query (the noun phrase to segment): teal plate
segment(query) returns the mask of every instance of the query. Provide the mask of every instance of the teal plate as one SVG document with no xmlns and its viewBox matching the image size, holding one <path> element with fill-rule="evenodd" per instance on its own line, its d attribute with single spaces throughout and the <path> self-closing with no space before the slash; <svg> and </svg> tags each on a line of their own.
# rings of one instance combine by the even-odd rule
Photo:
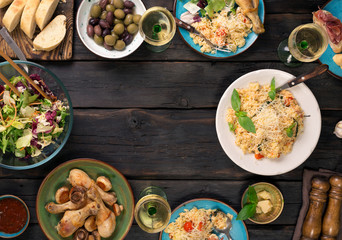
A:
<svg viewBox="0 0 342 240">
<path fill-rule="evenodd" d="M 249 240 L 249 237 L 246 226 L 243 221 L 236 220 L 237 212 L 232 208 L 228 205 L 220 201 L 214 199 L 206 198 L 197 198 L 199 199 L 194 199 L 186 202 L 182 204 L 173 210 L 171 217 L 170 222 L 174 222 L 178 218 L 180 213 L 187 209 L 189 210 L 195 207 L 199 209 L 203 208 L 206 209 L 218 209 L 226 213 L 232 214 L 233 216 L 232 224 L 232 228 L 230 232 L 232 239 L 241 240 Z M 168 234 L 163 231 L 160 234 L 159 240 L 171 240 Z"/>
<path fill-rule="evenodd" d="M 195 51 L 207 57 L 212 58 L 218 58 L 220 59 L 225 58 L 229 58 L 237 55 L 245 51 L 255 42 L 258 37 L 258 35 L 253 32 L 250 33 L 245 39 L 246 39 L 246 43 L 242 48 L 238 48 L 238 49 L 235 53 L 233 52 L 226 53 L 228 52 L 217 51 L 215 54 L 209 53 L 202 53 L 199 45 L 194 43 L 192 38 L 190 36 L 189 32 L 181 28 L 177 27 L 178 31 L 180 34 L 183 40 Z M 183 6 L 189 1 L 179 0 L 175 0 L 174 5 L 174 15 L 179 19 L 182 14 L 187 11 Z M 263 0 L 259 0 L 258 14 L 260 19 L 263 24 L 264 22 L 265 12 Z"/>
<path fill-rule="evenodd" d="M 342 79 L 342 71 L 341 67 L 336 64 L 332 59 L 335 54 L 329 45 L 327 49 L 324 53 L 319 59 L 319 60 L 322 64 L 326 64 L 330 66 L 328 72 L 332 75 L 337 78 Z M 342 6 L 342 0 L 330 0 L 323 8 L 323 10 L 326 10 L 333 14 L 336 17 L 342 21 L 342 10 L 341 12 Z"/>
</svg>

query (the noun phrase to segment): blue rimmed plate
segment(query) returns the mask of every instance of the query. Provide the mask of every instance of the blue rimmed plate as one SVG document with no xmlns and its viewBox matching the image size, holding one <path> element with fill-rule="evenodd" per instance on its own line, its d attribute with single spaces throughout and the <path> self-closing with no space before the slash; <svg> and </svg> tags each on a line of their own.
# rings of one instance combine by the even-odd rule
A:
<svg viewBox="0 0 342 240">
<path fill-rule="evenodd" d="M 255 42 L 258 37 L 258 35 L 253 32 L 252 32 L 248 35 L 246 39 L 246 43 L 242 48 L 238 48 L 238 49 L 235 53 L 233 52 L 226 52 L 218 51 L 214 54 L 210 53 L 202 53 L 199 45 L 194 43 L 192 38 L 190 36 L 189 32 L 181 28 L 177 27 L 178 31 L 178 32 L 187 45 L 188 45 L 195 51 L 207 57 L 212 58 L 216 58 L 220 59 L 225 58 L 229 58 L 237 55 L 245 51 Z M 175 0 L 174 5 L 173 11 L 175 16 L 179 19 L 183 13 L 187 11 L 184 7 L 184 3 L 185 4 L 190 0 Z M 264 24 L 265 11 L 264 4 L 263 0 L 260 0 L 259 3 L 258 10 L 258 14 L 260 19 Z"/>
<path fill-rule="evenodd" d="M 335 54 L 329 45 L 327 49 L 325 52 L 319 59 L 319 60 L 322 64 L 326 64 L 330 66 L 328 71 L 329 73 L 337 78 L 342 79 L 342 70 L 332 59 Z M 323 8 L 323 10 L 326 10 L 342 21 L 342 13 L 341 9 L 342 5 L 342 0 L 330 0 Z"/>
<path fill-rule="evenodd" d="M 246 226 L 243 221 L 236 220 L 237 212 L 233 208 L 226 204 L 220 201 L 214 199 L 206 198 L 197 198 L 199 199 L 194 199 L 186 202 L 180 205 L 173 210 L 171 217 L 170 222 L 174 222 L 178 218 L 180 213 L 186 209 L 190 210 L 195 207 L 199 209 L 203 208 L 206 209 L 218 209 L 226 213 L 233 215 L 232 228 L 230 232 L 232 239 L 249 240 L 248 232 Z M 169 238 L 169 234 L 162 231 L 160 234 L 159 240 L 172 240 Z"/>
</svg>

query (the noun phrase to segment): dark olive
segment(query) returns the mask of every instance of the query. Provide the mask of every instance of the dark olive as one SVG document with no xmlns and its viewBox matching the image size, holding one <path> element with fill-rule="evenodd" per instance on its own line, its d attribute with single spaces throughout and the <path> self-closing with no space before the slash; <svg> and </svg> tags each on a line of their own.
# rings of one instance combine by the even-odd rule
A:
<svg viewBox="0 0 342 240">
<path fill-rule="evenodd" d="M 129 45 L 132 41 L 133 39 L 133 35 L 129 34 L 127 34 L 122 40 L 124 41 L 126 45 Z"/>
<path fill-rule="evenodd" d="M 136 13 L 133 17 L 133 22 L 138 25 L 140 21 L 141 17 L 141 15 L 137 14 Z"/>
<path fill-rule="evenodd" d="M 124 49 L 126 45 L 125 46 L 125 42 L 121 40 L 117 40 L 114 46 L 114 50 L 115 49 L 120 51 Z"/>
<path fill-rule="evenodd" d="M 87 27 L 87 34 L 89 37 L 93 37 L 94 35 L 94 27 L 92 25 L 88 24 Z"/>
<path fill-rule="evenodd" d="M 123 0 L 114 0 L 114 4 L 115 8 L 119 9 L 123 9 L 124 7 L 124 5 Z"/>
<path fill-rule="evenodd" d="M 106 18 L 107 23 L 111 25 L 113 25 L 114 17 L 114 16 L 113 12 L 108 12 Z"/>
<path fill-rule="evenodd" d="M 111 30 L 109 28 L 105 28 L 107 29 L 104 29 L 102 33 L 102 37 L 104 37 L 111 34 Z"/>
<path fill-rule="evenodd" d="M 101 19 L 99 22 L 99 24 L 103 29 L 108 28 L 110 28 L 110 24 L 105 20 Z"/>
<path fill-rule="evenodd" d="M 132 14 L 128 14 L 128 16 L 127 14 L 124 21 L 124 25 L 128 26 L 130 24 L 133 22 L 133 15 Z"/>
<path fill-rule="evenodd" d="M 132 9 L 135 5 L 132 1 L 126 0 L 124 3 L 124 7 L 127 8 Z"/>
<path fill-rule="evenodd" d="M 100 0 L 99 3 L 99 5 L 103 11 L 105 9 L 107 4 L 108 4 L 108 0 Z"/>
<path fill-rule="evenodd" d="M 117 35 L 120 35 L 124 32 L 125 28 L 123 24 L 121 23 L 117 23 L 119 24 L 116 24 L 113 30 Z"/>
<path fill-rule="evenodd" d="M 100 25 L 96 25 L 94 28 L 94 31 L 95 35 L 100 36 L 102 35 L 102 27 L 101 29 Z"/>
<path fill-rule="evenodd" d="M 101 19 L 105 20 L 107 15 L 107 11 L 102 11 L 102 12 L 100 16 Z"/>
<path fill-rule="evenodd" d="M 103 44 L 103 40 L 104 41 L 102 36 L 99 36 L 95 34 L 94 36 L 94 40 L 96 44 L 101 45 Z"/>
<path fill-rule="evenodd" d="M 108 35 L 104 37 L 104 40 L 106 44 L 110 46 L 114 46 L 116 42 L 117 39 L 111 35 Z"/>
<path fill-rule="evenodd" d="M 115 18 L 114 21 L 114 25 L 118 24 L 119 23 L 123 23 L 123 20 L 122 20 Z"/>
<path fill-rule="evenodd" d="M 128 8 L 124 8 L 123 10 L 125 14 L 132 14 L 133 12 L 133 10 Z"/>
<path fill-rule="evenodd" d="M 107 4 L 106 7 L 106 11 L 109 12 L 114 12 L 115 10 L 115 9 L 114 5 L 110 4 Z"/>
<path fill-rule="evenodd" d="M 109 46 L 108 43 L 107 45 L 105 41 L 103 44 L 103 46 L 108 50 L 113 50 L 113 46 Z"/>
<path fill-rule="evenodd" d="M 128 24 L 127 29 L 128 33 L 133 34 L 135 34 L 138 30 L 138 26 L 135 24 L 133 23 L 129 25 Z"/>
<path fill-rule="evenodd" d="M 96 4 L 92 6 L 90 13 L 91 17 L 96 18 L 98 18 L 101 14 L 101 7 L 98 5 Z"/>
<path fill-rule="evenodd" d="M 93 26 L 97 25 L 99 22 L 99 18 L 90 18 L 88 23 Z"/>
<path fill-rule="evenodd" d="M 115 17 L 119 19 L 124 19 L 125 18 L 125 14 L 123 10 L 121 9 L 116 9 L 114 12 Z"/>
</svg>

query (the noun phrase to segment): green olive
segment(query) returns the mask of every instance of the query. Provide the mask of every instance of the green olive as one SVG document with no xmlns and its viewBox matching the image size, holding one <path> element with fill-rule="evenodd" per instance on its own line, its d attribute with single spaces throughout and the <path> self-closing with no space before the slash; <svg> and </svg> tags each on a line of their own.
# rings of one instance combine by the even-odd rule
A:
<svg viewBox="0 0 342 240">
<path fill-rule="evenodd" d="M 113 30 L 115 34 L 120 35 L 124 32 L 125 28 L 123 24 L 121 23 L 115 25 Z"/>
<path fill-rule="evenodd" d="M 122 9 L 124 8 L 124 4 L 123 0 L 114 0 L 114 4 L 115 8 Z"/>
<path fill-rule="evenodd" d="M 138 25 L 140 21 L 141 17 L 141 15 L 137 14 L 136 13 L 133 17 L 133 22 Z"/>
<path fill-rule="evenodd" d="M 133 21 L 133 15 L 131 14 L 127 14 L 124 21 L 124 25 L 126 26 L 130 25 Z"/>
<path fill-rule="evenodd" d="M 115 25 L 119 23 L 123 23 L 123 21 L 119 19 L 115 18 L 114 21 L 114 25 Z"/>
<path fill-rule="evenodd" d="M 100 16 L 101 19 L 105 20 L 107 16 L 107 11 L 103 11 Z"/>
<path fill-rule="evenodd" d="M 102 36 L 99 36 L 95 34 L 94 36 L 94 40 L 96 44 L 101 45 L 103 45 L 104 40 Z"/>
<path fill-rule="evenodd" d="M 96 4 L 97 5 L 93 5 L 90 12 L 91 13 L 91 17 L 96 18 L 98 18 L 101 14 L 101 8 L 100 6 Z"/>
<path fill-rule="evenodd" d="M 114 16 L 119 19 L 124 19 L 125 18 L 125 14 L 123 10 L 121 9 L 116 9 L 114 12 Z"/>
<path fill-rule="evenodd" d="M 124 49 L 126 45 L 125 46 L 125 42 L 121 40 L 117 40 L 115 46 L 114 44 L 114 49 L 119 50 L 120 51 Z"/>
<path fill-rule="evenodd" d="M 107 4 L 106 7 L 106 11 L 109 12 L 114 12 L 115 10 L 115 9 L 114 5 L 110 4 Z"/>
<path fill-rule="evenodd" d="M 132 34 L 132 35 L 136 33 L 138 30 L 138 26 L 135 24 L 133 23 L 129 25 L 128 24 L 127 29 L 128 33 Z"/>
<path fill-rule="evenodd" d="M 104 37 L 104 41 L 107 45 L 111 46 L 114 46 L 116 41 L 116 38 L 111 35 L 107 35 Z"/>
<path fill-rule="evenodd" d="M 119 37 L 113 30 L 111 33 L 111 37 L 112 35 L 117 41 L 119 38 Z"/>
</svg>

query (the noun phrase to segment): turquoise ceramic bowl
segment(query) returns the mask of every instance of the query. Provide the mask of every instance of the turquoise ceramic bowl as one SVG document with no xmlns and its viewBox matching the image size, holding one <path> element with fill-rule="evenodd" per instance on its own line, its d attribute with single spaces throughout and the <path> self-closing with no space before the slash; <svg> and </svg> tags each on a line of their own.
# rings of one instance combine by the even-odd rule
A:
<svg viewBox="0 0 342 240">
<path fill-rule="evenodd" d="M 199 209 L 203 208 L 206 209 L 217 209 L 229 214 L 233 215 L 232 228 L 230 232 L 232 239 L 241 240 L 249 240 L 248 232 L 246 226 L 244 222 L 236 219 L 237 213 L 233 208 L 226 204 L 220 201 L 214 199 L 206 198 L 200 198 L 198 199 L 194 199 L 186 202 L 180 205 L 175 209 L 173 211 L 171 216 L 170 223 L 175 221 L 179 216 L 180 213 L 186 209 L 190 210 L 195 207 Z M 169 234 L 162 231 L 160 234 L 159 240 L 172 240 L 169 238 Z"/>
<path fill-rule="evenodd" d="M 24 206 L 27 212 L 27 219 L 25 224 L 23 228 L 19 231 L 15 233 L 10 234 L 2 232 L 0 232 L 0 238 L 13 238 L 17 237 L 23 233 L 26 229 L 29 223 L 30 217 L 30 213 L 28 208 L 24 201 L 18 197 L 13 195 L 2 195 L 1 197 L 0 195 L 0 200 L 7 198 L 13 198 L 21 202 Z"/>
<path fill-rule="evenodd" d="M 44 148 L 41 155 L 27 160 L 22 159 L 18 158 L 13 154 L 4 154 L 0 150 L 0 166 L 8 169 L 17 170 L 24 170 L 34 168 L 39 166 L 49 161 L 57 155 L 61 150 L 63 148 L 69 137 L 71 132 L 73 121 L 73 112 L 71 100 L 69 95 L 66 89 L 60 79 L 56 75 L 46 68 L 38 64 L 32 62 L 24 61 L 13 61 L 17 64 L 22 67 L 25 65 L 27 66 L 29 75 L 32 74 L 39 74 L 46 84 L 59 100 L 63 101 L 67 105 L 69 106 L 69 115 L 66 119 L 66 123 L 62 134 L 58 138 L 55 142 Z M 20 74 L 7 62 L 2 62 L 0 65 L 0 72 L 8 79 L 14 76 L 19 76 Z"/>
<path fill-rule="evenodd" d="M 199 53 L 207 57 L 212 58 L 219 58 L 217 59 L 229 58 L 237 55 L 245 51 L 257 40 L 258 36 L 258 35 L 253 32 L 250 33 L 245 39 L 246 39 L 246 43 L 242 48 L 238 48 L 236 52 L 226 52 L 218 51 L 214 54 L 210 53 L 202 53 L 199 45 L 194 43 L 192 38 L 190 36 L 189 32 L 181 28 L 177 27 L 178 31 L 180 35 L 187 45 L 191 47 L 194 51 Z M 182 14 L 187 11 L 183 6 L 190 0 L 175 0 L 173 9 L 174 11 L 174 15 L 179 19 L 180 19 Z M 260 0 L 259 3 L 258 10 L 258 14 L 260 19 L 262 23 L 264 23 L 265 13 L 265 9 L 263 0 Z"/>
</svg>

